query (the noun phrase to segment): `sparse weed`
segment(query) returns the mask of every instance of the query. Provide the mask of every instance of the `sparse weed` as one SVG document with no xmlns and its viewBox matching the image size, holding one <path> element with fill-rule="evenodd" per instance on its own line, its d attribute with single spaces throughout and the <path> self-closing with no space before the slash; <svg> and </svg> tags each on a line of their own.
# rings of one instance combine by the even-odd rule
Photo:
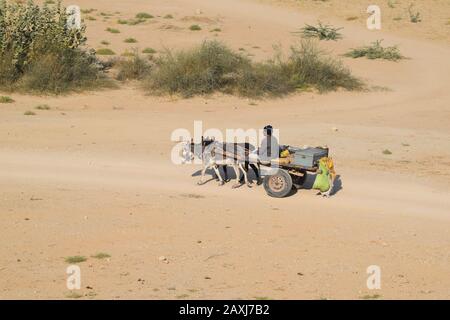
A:
<svg viewBox="0 0 450 320">
<path fill-rule="evenodd" d="M 0 103 L 4 103 L 3 104 L 7 103 L 11 103 L 15 102 L 11 97 L 7 96 L 0 96 Z"/>
<path fill-rule="evenodd" d="M 139 12 L 141 13 L 136 14 L 135 18 L 138 19 L 149 19 L 154 18 L 154 16 L 148 13 L 143 12 Z"/>
<path fill-rule="evenodd" d="M 192 31 L 199 31 L 203 29 L 199 26 L 200 25 L 195 24 L 193 25 L 192 25 L 188 28 Z"/>
<path fill-rule="evenodd" d="M 120 30 L 113 28 L 109 27 L 105 30 L 111 33 L 116 34 L 120 33 Z"/>
<path fill-rule="evenodd" d="M 381 298 L 381 295 L 377 294 L 372 294 L 374 295 L 365 295 L 361 297 L 362 299 L 367 300 L 373 300 Z"/>
<path fill-rule="evenodd" d="M 35 107 L 35 109 L 40 110 L 49 110 L 51 109 L 50 106 L 49 106 L 45 104 L 41 105 L 39 105 Z"/>
<path fill-rule="evenodd" d="M 157 51 L 155 49 L 148 47 L 149 48 L 145 48 L 142 52 L 142 53 L 147 54 L 155 54 Z"/>
<path fill-rule="evenodd" d="M 98 55 L 115 55 L 116 53 L 112 50 L 108 48 L 101 48 L 96 51 L 97 56 Z"/>
<path fill-rule="evenodd" d="M 100 259 L 100 260 L 103 259 L 109 258 L 112 256 L 108 254 L 103 252 L 100 252 L 92 256 L 93 258 Z"/>
<path fill-rule="evenodd" d="M 303 37 L 308 38 L 317 38 L 320 40 L 332 40 L 336 41 L 337 40 L 342 39 L 342 34 L 338 32 L 343 28 L 336 28 L 329 25 L 325 25 L 320 22 L 319 21 L 318 26 L 314 26 L 307 24 L 298 32 L 293 32 L 296 33 L 300 33 Z"/>
<path fill-rule="evenodd" d="M 70 264 L 74 264 L 84 262 L 88 259 L 87 258 L 83 256 L 70 256 L 65 258 L 65 262 Z"/>
<path fill-rule="evenodd" d="M 392 61 L 397 61 L 405 58 L 400 52 L 397 46 L 384 47 L 383 48 L 381 44 L 382 40 L 377 40 L 370 45 L 357 48 L 353 49 L 344 55 L 347 57 L 358 58 L 362 57 L 366 57 L 369 59 L 384 59 Z"/>
<path fill-rule="evenodd" d="M 117 61 L 116 66 L 118 70 L 117 80 L 123 81 L 130 80 L 140 80 L 149 74 L 151 67 L 149 63 L 146 59 L 141 58 L 135 51 L 129 59 Z"/>
<path fill-rule="evenodd" d="M 396 1 L 397 0 L 388 0 L 388 4 L 387 2 L 389 8 L 395 8 L 397 4 Z"/>
<path fill-rule="evenodd" d="M 66 298 L 71 299 L 78 299 L 83 297 L 84 296 L 76 292 L 72 291 L 70 293 L 66 294 Z"/>
</svg>

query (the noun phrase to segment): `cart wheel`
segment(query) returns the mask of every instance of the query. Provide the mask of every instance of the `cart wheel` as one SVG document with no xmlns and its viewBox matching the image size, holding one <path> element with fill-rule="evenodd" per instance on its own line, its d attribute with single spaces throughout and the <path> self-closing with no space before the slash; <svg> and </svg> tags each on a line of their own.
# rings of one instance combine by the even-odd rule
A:
<svg viewBox="0 0 450 320">
<path fill-rule="evenodd" d="M 293 185 L 291 176 L 287 172 L 283 170 L 279 170 L 276 174 L 267 176 L 264 179 L 264 187 L 266 192 L 269 196 L 278 198 L 282 198 L 288 195 L 291 190 Z"/>
</svg>

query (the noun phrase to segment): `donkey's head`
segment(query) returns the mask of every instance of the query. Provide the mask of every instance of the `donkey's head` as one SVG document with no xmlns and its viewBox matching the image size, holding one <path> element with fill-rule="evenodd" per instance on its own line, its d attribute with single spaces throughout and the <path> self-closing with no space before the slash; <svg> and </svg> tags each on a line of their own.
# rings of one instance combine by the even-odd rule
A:
<svg viewBox="0 0 450 320">
<path fill-rule="evenodd" d="M 193 140 L 189 141 L 185 141 L 182 145 L 182 148 L 181 153 L 182 163 L 185 163 L 193 161 L 195 156 L 194 151 L 195 148 L 193 147 L 195 146 Z"/>
</svg>

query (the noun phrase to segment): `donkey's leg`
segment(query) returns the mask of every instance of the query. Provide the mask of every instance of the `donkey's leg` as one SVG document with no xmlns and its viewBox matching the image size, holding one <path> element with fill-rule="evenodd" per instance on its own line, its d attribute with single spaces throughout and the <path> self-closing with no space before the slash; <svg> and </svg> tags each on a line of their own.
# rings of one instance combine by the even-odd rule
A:
<svg viewBox="0 0 450 320">
<path fill-rule="evenodd" d="M 227 165 L 225 164 L 223 165 L 222 166 L 224 173 L 224 181 L 228 181 L 228 176 Z"/>
<path fill-rule="evenodd" d="M 250 188 L 251 188 L 251 185 L 248 179 L 247 171 L 245 169 L 245 165 L 241 164 L 243 163 L 238 163 L 240 164 L 238 165 L 241 170 L 242 170 L 244 177 L 245 184 Z"/>
<path fill-rule="evenodd" d="M 249 167 L 249 163 L 247 160 L 245 163 L 245 166 L 243 170 L 241 171 L 245 172 L 248 172 Z M 243 184 L 245 180 L 244 179 L 244 175 L 243 173 L 241 177 L 240 175 L 240 183 L 242 183 Z"/>
<path fill-rule="evenodd" d="M 206 173 L 206 171 L 208 168 L 208 166 L 204 164 L 202 169 L 200 181 L 199 180 L 198 185 L 202 185 L 206 182 L 204 182 L 204 178 Z"/>
<path fill-rule="evenodd" d="M 261 183 L 261 179 L 258 168 L 254 163 L 250 164 L 250 166 L 254 172 L 256 176 L 257 180 L 257 184 L 260 185 Z"/>
<path fill-rule="evenodd" d="M 241 186 L 242 186 L 242 182 L 241 184 L 239 180 L 240 172 L 239 165 L 235 163 L 234 165 L 233 163 L 233 167 L 236 175 L 236 183 L 231 187 L 233 188 L 237 188 Z"/>
<path fill-rule="evenodd" d="M 223 180 L 221 175 L 220 172 L 219 167 L 220 166 L 217 165 L 213 166 L 214 172 L 215 172 L 217 177 L 218 177 L 219 182 L 219 186 L 225 185 L 224 184 L 224 180 Z"/>
</svg>

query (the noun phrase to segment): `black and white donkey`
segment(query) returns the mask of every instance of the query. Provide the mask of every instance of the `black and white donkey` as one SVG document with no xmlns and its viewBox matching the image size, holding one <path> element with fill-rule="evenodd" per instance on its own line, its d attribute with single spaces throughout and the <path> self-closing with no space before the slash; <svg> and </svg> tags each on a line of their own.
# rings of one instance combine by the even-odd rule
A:
<svg viewBox="0 0 450 320">
<path fill-rule="evenodd" d="M 201 178 L 198 184 L 200 185 L 205 183 L 204 177 L 208 169 L 213 169 L 217 178 L 219 181 L 219 185 L 223 185 L 228 179 L 227 166 L 233 166 L 236 176 L 236 182 L 233 186 L 233 188 L 237 188 L 243 184 L 244 181 L 248 187 L 252 187 L 248 179 L 248 167 L 250 166 L 254 171 L 258 181 L 258 185 L 260 182 L 260 177 L 258 168 L 254 163 L 250 163 L 248 156 L 250 152 L 255 148 L 248 143 L 241 144 L 233 143 L 223 143 L 208 138 L 204 140 L 202 136 L 202 142 L 196 145 L 192 140 L 189 142 L 185 142 L 182 149 L 182 156 L 184 161 L 192 161 L 196 157 L 202 160 L 203 168 L 201 174 Z M 220 173 L 220 167 L 222 167 L 224 172 L 224 177 L 223 179 Z M 239 178 L 242 171 L 243 177 Z"/>
</svg>

